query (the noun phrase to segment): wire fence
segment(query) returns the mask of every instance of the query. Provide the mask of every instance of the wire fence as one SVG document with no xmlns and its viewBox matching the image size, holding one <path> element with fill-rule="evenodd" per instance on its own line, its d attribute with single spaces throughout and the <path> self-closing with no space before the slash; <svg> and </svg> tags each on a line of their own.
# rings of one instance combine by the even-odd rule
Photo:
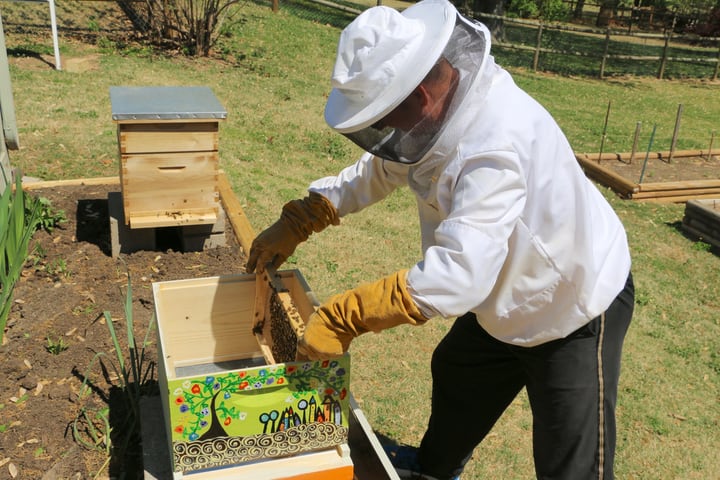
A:
<svg viewBox="0 0 720 480">
<path fill-rule="evenodd" d="M 669 29 L 659 33 L 647 33 L 629 28 L 612 28 L 602 29 L 556 23 L 547 23 L 511 18 L 476 12 L 464 12 L 469 16 L 494 25 L 493 31 L 498 32 L 493 42 L 493 54 L 503 65 L 565 75 L 575 75 L 601 78 L 619 76 L 647 76 L 672 79 L 687 78 L 701 78 L 717 80 L 720 70 L 720 38 L 701 38 L 696 35 L 678 34 Z M 324 23 L 343 28 L 365 9 L 378 3 L 367 4 L 330 0 L 282 0 L 270 1 L 256 0 L 261 4 L 266 4 L 270 8 L 280 9 L 309 20 Z"/>
</svg>

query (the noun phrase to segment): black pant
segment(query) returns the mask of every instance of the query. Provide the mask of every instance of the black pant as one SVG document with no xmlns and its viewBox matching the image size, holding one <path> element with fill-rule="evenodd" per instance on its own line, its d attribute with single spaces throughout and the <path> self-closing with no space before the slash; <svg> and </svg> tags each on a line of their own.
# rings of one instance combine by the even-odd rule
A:
<svg viewBox="0 0 720 480">
<path fill-rule="evenodd" d="M 633 312 L 634 286 L 630 275 L 625 287 L 605 313 L 567 337 L 534 347 L 522 347 L 506 344 L 490 336 L 478 323 L 474 314 L 467 314 L 457 319 L 451 330 L 436 348 L 432 360 L 433 385 L 431 418 L 420 448 L 419 459 L 425 473 L 441 479 L 453 478 L 460 474 L 475 448 L 484 438 L 504 411 L 522 389 L 526 387 L 533 416 L 533 450 L 537 479 L 593 480 L 612 480 L 616 432 L 615 412 L 622 346 Z"/>
</svg>

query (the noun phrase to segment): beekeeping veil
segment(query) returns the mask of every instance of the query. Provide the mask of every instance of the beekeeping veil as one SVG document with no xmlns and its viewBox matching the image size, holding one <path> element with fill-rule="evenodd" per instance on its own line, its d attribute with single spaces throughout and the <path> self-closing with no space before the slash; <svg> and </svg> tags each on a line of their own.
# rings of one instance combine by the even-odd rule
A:
<svg viewBox="0 0 720 480">
<path fill-rule="evenodd" d="M 390 161 L 412 164 L 422 160 L 440 136 L 475 80 L 489 49 L 489 34 L 486 28 L 459 15 L 454 6 L 445 0 L 423 0 L 400 13 L 393 9 L 381 6 L 368 9 L 356 18 L 341 34 L 331 82 L 333 87 L 325 107 L 325 119 L 331 127 L 349 138 L 366 151 Z M 442 116 L 415 117 L 408 125 L 387 125 L 382 120 L 402 103 L 440 63 L 446 62 L 457 72 L 452 88 L 446 88 L 447 95 L 436 99 L 441 104 Z"/>
</svg>

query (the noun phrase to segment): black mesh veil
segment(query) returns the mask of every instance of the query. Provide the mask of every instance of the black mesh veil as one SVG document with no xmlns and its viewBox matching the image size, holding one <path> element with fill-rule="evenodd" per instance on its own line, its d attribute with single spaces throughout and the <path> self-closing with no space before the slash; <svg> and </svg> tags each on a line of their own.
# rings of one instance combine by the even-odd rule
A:
<svg viewBox="0 0 720 480">
<path fill-rule="evenodd" d="M 426 117 L 418 120 L 407 130 L 385 125 L 381 117 L 370 126 L 354 132 L 342 132 L 351 140 L 366 151 L 387 160 L 408 164 L 417 163 L 426 155 L 442 133 L 449 120 L 457 109 L 476 78 L 485 57 L 489 39 L 486 28 L 458 15 L 453 32 L 436 65 L 438 69 L 441 63 L 449 64 L 456 73 L 456 86 L 447 89 L 447 96 L 436 100 L 446 104 L 444 114 L 438 119 Z M 434 73 L 431 71 L 425 81 Z"/>
</svg>

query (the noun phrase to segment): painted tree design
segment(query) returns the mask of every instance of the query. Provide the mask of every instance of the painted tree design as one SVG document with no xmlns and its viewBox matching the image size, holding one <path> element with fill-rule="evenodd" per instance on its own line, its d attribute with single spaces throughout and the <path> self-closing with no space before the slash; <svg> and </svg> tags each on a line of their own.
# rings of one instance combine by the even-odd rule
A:
<svg viewBox="0 0 720 480">
<path fill-rule="evenodd" d="M 331 405 L 334 397 L 344 399 L 347 394 L 346 385 L 348 381 L 346 368 L 336 360 L 285 364 L 274 367 L 242 371 L 187 380 L 183 383 L 182 387 L 175 390 L 175 403 L 180 412 L 189 414 L 191 420 L 184 425 L 176 425 L 174 431 L 189 441 L 203 440 L 228 435 L 226 429 L 234 420 L 244 420 L 245 412 L 241 412 L 229 402 L 235 394 L 251 390 L 279 386 L 287 382 L 291 387 L 293 396 L 299 400 L 298 406 L 309 404 L 308 395 L 316 392 L 325 394 L 323 404 Z M 272 430 L 276 430 L 275 421 L 280 415 L 276 409 L 260 415 L 259 421 L 267 432 L 269 421 L 273 423 Z M 282 415 L 289 415 L 292 420 L 281 422 L 284 427 L 295 426 L 296 420 L 294 412 L 284 411 Z M 318 421 L 316 416 L 307 421 Z M 326 415 L 322 415 L 322 421 L 326 420 Z M 333 407 L 333 413 L 340 407 Z M 336 413 L 332 418 L 338 418 Z"/>
</svg>

